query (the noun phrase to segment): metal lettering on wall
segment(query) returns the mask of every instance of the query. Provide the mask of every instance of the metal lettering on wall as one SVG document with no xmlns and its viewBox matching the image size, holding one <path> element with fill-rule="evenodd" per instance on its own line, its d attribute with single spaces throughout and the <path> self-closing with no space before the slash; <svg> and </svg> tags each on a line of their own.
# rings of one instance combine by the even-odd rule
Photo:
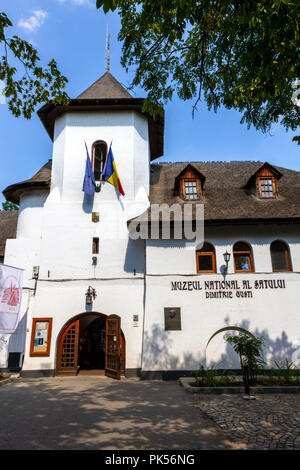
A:
<svg viewBox="0 0 300 470">
<path fill-rule="evenodd" d="M 165 330 L 181 330 L 181 309 L 179 308 L 164 308 L 165 324 Z"/>
<path fill-rule="evenodd" d="M 248 280 L 217 281 L 171 281 L 171 291 L 202 291 L 203 295 L 206 299 L 211 298 L 253 298 L 255 292 L 262 290 L 286 289 L 285 280 L 279 279 L 273 280 L 256 280 L 254 281 Z"/>
</svg>

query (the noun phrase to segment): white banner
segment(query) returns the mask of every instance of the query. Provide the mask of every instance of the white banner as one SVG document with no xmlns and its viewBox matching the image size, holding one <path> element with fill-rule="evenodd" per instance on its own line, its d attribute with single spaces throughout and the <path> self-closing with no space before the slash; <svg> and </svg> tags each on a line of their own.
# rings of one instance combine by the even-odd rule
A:
<svg viewBox="0 0 300 470">
<path fill-rule="evenodd" d="M 18 268 L 13 267 L 2 264 L 0 264 L 0 334 L 14 334 L 18 325 L 22 293 L 23 270 Z"/>
</svg>

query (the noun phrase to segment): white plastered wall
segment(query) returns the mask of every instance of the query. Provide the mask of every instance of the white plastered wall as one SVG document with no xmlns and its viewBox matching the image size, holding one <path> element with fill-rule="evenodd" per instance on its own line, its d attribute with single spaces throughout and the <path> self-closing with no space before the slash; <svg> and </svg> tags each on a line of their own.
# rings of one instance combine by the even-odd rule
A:
<svg viewBox="0 0 300 470">
<path fill-rule="evenodd" d="M 265 336 L 265 358 L 270 366 L 274 358 L 290 358 L 300 337 L 299 305 L 300 277 L 299 225 L 256 225 L 237 227 L 233 226 L 209 228 L 205 228 L 205 239 L 215 246 L 217 273 L 198 275 L 196 271 L 195 246 L 192 242 L 176 241 L 148 241 L 146 249 L 147 268 L 146 281 L 146 303 L 144 341 L 143 370 L 186 370 L 197 369 L 200 363 L 210 365 L 219 363 L 219 368 L 238 368 L 238 362 L 223 340 L 224 332 L 217 335 L 206 350 L 206 345 L 213 334 L 225 327 L 242 327 L 256 336 Z M 270 254 L 270 243 L 277 239 L 284 240 L 290 248 L 293 272 L 283 273 L 273 273 Z M 246 241 L 252 245 L 255 273 L 234 273 L 232 250 L 234 243 L 240 240 Z M 243 281 L 249 281 L 250 289 L 244 289 L 253 293 L 244 298 L 232 288 L 232 298 L 206 298 L 209 289 L 205 289 L 204 281 L 225 281 L 236 281 L 243 292 Z M 164 307 L 181 307 L 181 331 L 165 331 Z M 255 289 L 255 282 L 260 280 L 284 280 L 284 288 L 265 288 Z M 226 276 L 221 272 L 225 265 L 223 254 L 227 251 L 232 254 Z M 202 289 L 194 290 L 189 282 L 199 281 Z M 172 290 L 172 282 L 180 282 L 182 290 Z M 223 290 L 215 287 L 211 292 Z"/>
<path fill-rule="evenodd" d="M 93 311 L 107 315 L 116 314 L 121 317 L 121 326 L 126 340 L 126 368 L 136 369 L 141 367 L 142 335 L 144 300 L 145 242 L 128 240 L 126 203 L 131 203 L 131 212 L 141 187 L 145 194 L 149 194 L 149 152 L 148 123 L 146 118 L 132 111 L 124 112 L 114 112 L 72 113 L 61 116 L 55 123 L 51 189 L 50 194 L 34 195 L 30 190 L 22 199 L 17 239 L 8 241 L 6 253 L 7 263 L 25 269 L 24 287 L 31 289 L 31 299 L 27 314 L 26 350 L 23 370 L 30 371 L 53 370 L 55 366 L 57 337 L 64 325 L 72 318 L 86 311 L 85 294 L 89 285 L 96 289 L 97 297 L 93 303 Z M 112 148 L 119 176 L 126 195 L 123 199 L 116 189 L 107 183 L 102 183 L 101 191 L 91 199 L 86 197 L 82 190 L 86 159 L 85 141 L 91 154 L 92 143 L 103 139 L 108 145 L 113 141 Z M 29 357 L 32 319 L 37 317 L 53 317 L 53 327 L 49 357 Z M 99 237 L 99 252 L 96 265 L 93 264 L 92 243 L 93 237 Z M 36 284 L 32 277 L 32 268 L 35 264 L 39 266 L 39 279 Z M 100 222 L 92 223 L 92 212 L 99 212 Z M 133 321 L 133 315 L 138 315 L 139 321 Z"/>
</svg>

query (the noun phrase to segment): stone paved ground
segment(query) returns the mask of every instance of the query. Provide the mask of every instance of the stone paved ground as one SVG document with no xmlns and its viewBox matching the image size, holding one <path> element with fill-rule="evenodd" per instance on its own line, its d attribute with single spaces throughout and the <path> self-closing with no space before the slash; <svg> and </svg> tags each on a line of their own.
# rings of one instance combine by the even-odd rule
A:
<svg viewBox="0 0 300 470">
<path fill-rule="evenodd" d="M 221 427 L 224 432 L 233 440 L 240 443 L 242 442 L 246 444 L 248 450 L 286 449 L 291 450 L 296 449 L 300 450 L 300 394 L 256 395 L 256 400 L 245 400 L 239 395 L 200 396 L 195 394 L 194 398 L 196 406 Z"/>
<path fill-rule="evenodd" d="M 35 379 L 18 379 L 11 383 L 0 386 L 0 450 L 80 450 L 183 450 L 227 450 L 244 448 L 244 445 L 232 440 L 221 428 L 198 409 L 195 409 L 195 404 L 190 393 L 186 393 L 177 382 L 141 381 L 131 379 L 115 380 L 104 377 L 72 377 L 43 378 Z"/>
</svg>

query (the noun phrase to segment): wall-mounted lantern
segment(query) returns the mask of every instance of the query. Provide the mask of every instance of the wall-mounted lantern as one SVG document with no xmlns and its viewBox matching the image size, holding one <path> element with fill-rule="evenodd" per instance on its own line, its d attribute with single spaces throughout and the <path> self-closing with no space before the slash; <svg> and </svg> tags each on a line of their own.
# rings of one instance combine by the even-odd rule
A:
<svg viewBox="0 0 300 470">
<path fill-rule="evenodd" d="M 227 252 L 227 249 L 226 251 L 223 255 L 226 265 L 226 272 L 228 269 L 228 264 L 230 260 L 230 255 L 231 257 L 230 253 Z"/>
<path fill-rule="evenodd" d="M 87 291 L 85 295 L 86 297 L 86 303 L 87 305 L 91 305 L 93 301 L 96 297 L 97 296 L 96 291 L 95 289 L 90 286 L 89 286 Z"/>
</svg>

